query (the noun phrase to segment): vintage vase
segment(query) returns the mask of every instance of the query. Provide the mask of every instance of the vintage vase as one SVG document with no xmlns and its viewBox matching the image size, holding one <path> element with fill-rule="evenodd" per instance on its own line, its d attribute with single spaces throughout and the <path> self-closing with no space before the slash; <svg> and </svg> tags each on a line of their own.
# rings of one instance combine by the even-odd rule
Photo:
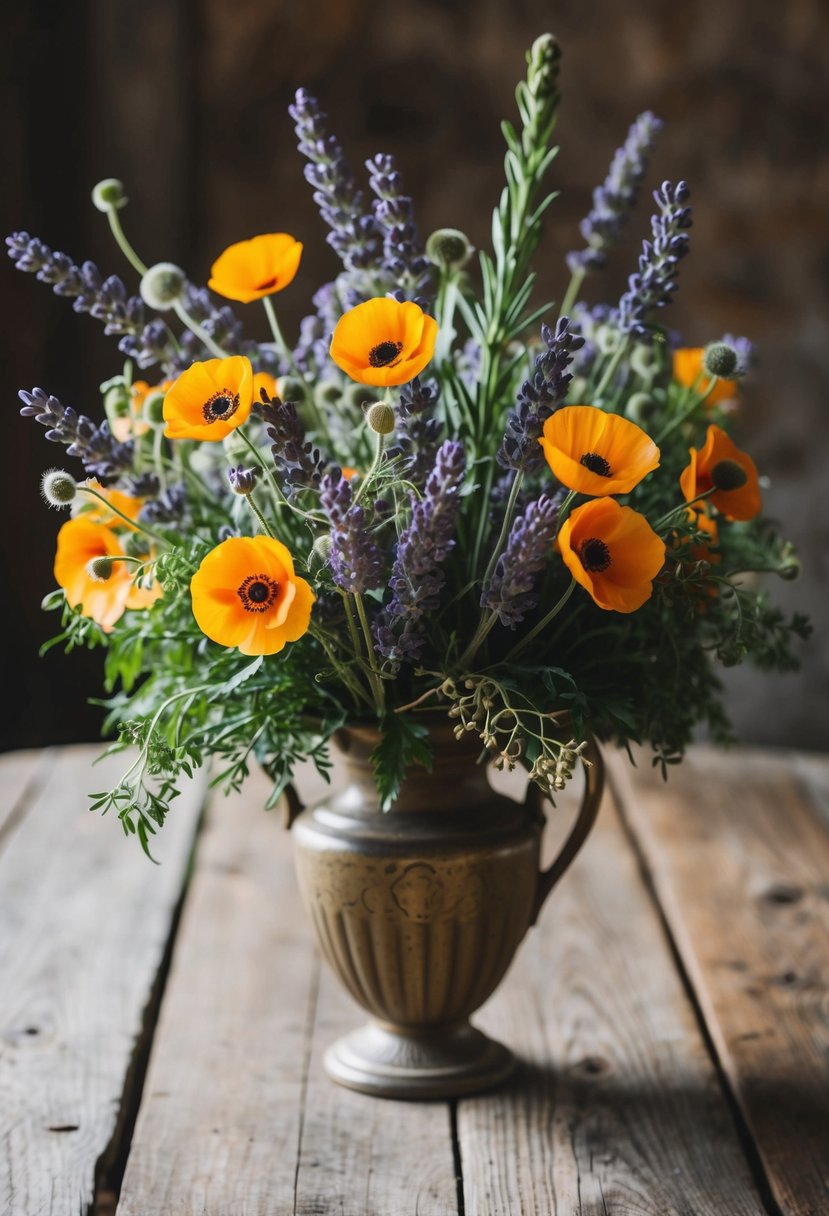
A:
<svg viewBox="0 0 829 1216">
<path fill-rule="evenodd" d="M 433 769 L 411 768 L 392 810 L 381 811 L 369 759 L 379 737 L 373 728 L 353 727 L 340 731 L 335 740 L 343 762 L 337 790 L 315 806 L 301 812 L 292 824 L 299 885 L 324 955 L 353 998 L 371 1015 L 369 1023 L 334 1043 L 326 1052 L 325 1069 L 331 1078 L 348 1087 L 379 1096 L 430 1099 L 475 1092 L 507 1079 L 515 1063 L 509 1050 L 470 1025 L 468 1018 L 498 986 L 528 928 L 535 922 L 544 900 L 582 846 L 596 818 L 603 782 L 602 757 L 594 740 L 589 740 L 584 795 L 575 824 L 550 868 L 541 871 L 542 798 L 533 784 L 523 805 L 495 792 L 488 783 L 486 768 L 476 763 L 481 747 L 475 739 L 456 741 L 446 721 L 431 731 L 434 754 Z"/>
</svg>

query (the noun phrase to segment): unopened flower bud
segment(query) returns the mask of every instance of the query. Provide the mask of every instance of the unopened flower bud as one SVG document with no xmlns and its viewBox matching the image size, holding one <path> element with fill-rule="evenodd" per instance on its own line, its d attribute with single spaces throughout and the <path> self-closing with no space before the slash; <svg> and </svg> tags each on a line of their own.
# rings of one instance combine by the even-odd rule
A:
<svg viewBox="0 0 829 1216">
<path fill-rule="evenodd" d="M 164 392 L 155 391 L 148 394 L 144 401 L 142 411 L 144 420 L 150 425 L 155 427 L 164 424 L 163 408 L 165 396 Z"/>
<path fill-rule="evenodd" d="M 103 556 L 98 556 L 89 561 L 86 568 L 89 575 L 95 582 L 106 582 L 112 577 L 113 571 L 113 562 L 111 558 Z"/>
<path fill-rule="evenodd" d="M 716 463 L 711 470 L 711 480 L 715 488 L 720 491 L 731 491 L 736 490 L 744 486 L 748 480 L 746 472 L 740 464 L 729 458 Z"/>
<path fill-rule="evenodd" d="M 739 366 L 739 358 L 736 350 L 725 343 L 713 343 L 706 348 L 703 357 L 703 367 L 708 374 L 721 378 L 729 378 L 736 374 Z"/>
<path fill-rule="evenodd" d="M 469 259 L 473 252 L 473 247 L 464 233 L 456 228 L 440 228 L 432 233 L 426 241 L 426 255 L 433 264 L 449 269 L 462 267 Z"/>
<path fill-rule="evenodd" d="M 255 488 L 259 470 L 255 467 L 245 468 L 241 466 L 232 467 L 226 472 L 232 489 L 237 495 L 245 497 L 249 496 Z"/>
<path fill-rule="evenodd" d="M 325 409 L 338 403 L 343 397 L 343 385 L 336 380 L 326 379 L 321 381 L 314 387 L 314 398 L 315 402 L 320 408 Z"/>
<path fill-rule="evenodd" d="M 321 564 L 327 563 L 332 547 L 332 539 L 329 535 L 325 534 L 318 537 L 314 542 L 312 549 L 312 556 Z"/>
<path fill-rule="evenodd" d="M 625 416 L 634 422 L 640 425 L 652 414 L 655 407 L 654 399 L 648 393 L 636 392 L 627 400 L 624 411 Z"/>
<path fill-rule="evenodd" d="M 77 484 L 70 474 L 61 470 L 53 469 L 44 473 L 41 482 L 41 494 L 47 504 L 59 509 L 72 503 L 77 496 Z"/>
<path fill-rule="evenodd" d="M 94 206 L 100 211 L 104 213 L 111 209 L 120 209 L 128 203 L 123 184 L 119 179 L 110 178 L 102 180 L 95 185 L 91 195 Z"/>
<path fill-rule="evenodd" d="M 777 570 L 778 575 L 783 579 L 789 581 L 798 577 L 801 569 L 801 564 L 794 547 L 791 542 L 786 542 L 783 546 L 781 552 L 781 563 Z"/>
<path fill-rule="evenodd" d="M 184 271 L 173 263 L 163 262 L 150 267 L 143 276 L 140 283 L 140 294 L 146 305 L 158 311 L 167 311 L 182 297 L 186 284 L 186 277 Z"/>
<path fill-rule="evenodd" d="M 131 396 L 125 385 L 121 382 L 111 386 L 104 394 L 103 401 L 105 413 L 111 424 L 116 419 L 128 417 L 131 411 Z"/>
<path fill-rule="evenodd" d="M 395 429 L 395 413 L 392 406 L 384 402 L 376 402 L 367 409 L 365 417 L 368 427 L 377 434 L 384 435 L 390 434 Z"/>
</svg>

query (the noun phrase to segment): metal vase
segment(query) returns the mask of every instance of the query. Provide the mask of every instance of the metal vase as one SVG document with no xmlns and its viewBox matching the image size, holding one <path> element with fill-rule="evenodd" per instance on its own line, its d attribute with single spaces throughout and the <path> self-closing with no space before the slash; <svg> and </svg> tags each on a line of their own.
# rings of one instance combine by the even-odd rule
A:
<svg viewBox="0 0 829 1216">
<path fill-rule="evenodd" d="M 456 742 L 450 727 L 443 725 L 432 730 L 433 770 L 411 767 L 393 809 L 381 812 L 369 758 L 379 739 L 375 729 L 352 726 L 338 733 L 336 743 L 344 758 L 345 779 L 338 791 L 300 814 L 292 824 L 300 889 L 326 959 L 352 996 L 372 1016 L 369 1023 L 331 1045 L 324 1058 L 328 1076 L 348 1087 L 381 1097 L 433 1099 L 479 1091 L 507 1079 L 515 1063 L 509 1050 L 470 1025 L 468 1018 L 498 986 L 549 891 L 576 855 L 595 821 L 603 783 L 603 765 L 595 740 L 588 743 L 585 793 L 576 823 L 551 867 L 541 872 L 539 861 L 544 815 L 535 785 L 522 805 L 493 791 L 477 758 L 481 749 L 475 740 Z"/>
</svg>

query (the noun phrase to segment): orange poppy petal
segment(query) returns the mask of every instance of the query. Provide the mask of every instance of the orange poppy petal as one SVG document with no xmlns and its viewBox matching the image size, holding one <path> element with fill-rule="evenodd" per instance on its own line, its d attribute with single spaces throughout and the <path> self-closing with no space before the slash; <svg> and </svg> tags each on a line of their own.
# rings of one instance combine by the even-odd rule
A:
<svg viewBox="0 0 829 1216">
<path fill-rule="evenodd" d="M 263 234 L 229 246 L 213 264 L 208 285 L 212 290 L 226 298 L 247 303 L 282 290 L 292 282 L 297 272 L 304 246 L 288 233 Z"/>
<path fill-rule="evenodd" d="M 331 359 L 351 378 L 360 383 L 377 387 L 386 387 L 407 383 L 423 370 L 433 356 L 438 327 L 436 322 L 411 301 L 400 302 L 386 297 L 376 297 L 358 305 L 340 318 L 335 328 L 330 348 Z"/>
<path fill-rule="evenodd" d="M 652 582 L 664 563 L 665 545 L 640 513 L 620 505 L 613 499 L 606 497 L 585 504 L 573 512 L 564 523 L 559 534 L 559 546 L 562 558 L 575 579 L 588 591 L 599 607 L 625 613 L 637 610 L 652 595 Z"/>
<path fill-rule="evenodd" d="M 163 407 L 166 437 L 213 441 L 221 440 L 246 421 L 252 408 L 253 396 L 253 374 L 250 362 L 245 356 L 233 356 L 226 359 L 215 359 L 194 363 L 179 376 L 165 395 Z"/>
<path fill-rule="evenodd" d="M 715 490 L 707 500 L 728 518 L 736 520 L 750 520 L 760 513 L 762 505 L 757 469 L 751 457 L 737 447 L 725 431 L 713 424 L 708 427 L 705 444 L 698 452 L 692 448 L 689 452 L 690 461 L 680 476 L 680 486 L 687 502 L 713 489 L 713 471 L 718 463 L 728 461 L 736 464 L 745 472 L 746 480 L 744 485 L 733 490 Z"/>
<path fill-rule="evenodd" d="M 124 612 L 131 587 L 131 578 L 124 563 L 115 563 L 111 577 L 105 583 L 94 580 L 88 573 L 88 563 L 97 557 L 122 555 L 123 551 L 111 528 L 78 515 L 64 523 L 58 532 L 54 571 L 55 579 L 63 589 L 70 607 L 79 607 L 82 615 L 92 618 L 106 632 L 110 632 L 114 624 Z"/>
<path fill-rule="evenodd" d="M 595 406 L 573 405 L 558 410 L 545 421 L 540 441 L 547 462 L 557 479 L 566 487 L 577 492 L 597 496 L 627 493 L 660 464 L 659 448 L 642 429 L 624 417 L 606 412 Z"/>
</svg>

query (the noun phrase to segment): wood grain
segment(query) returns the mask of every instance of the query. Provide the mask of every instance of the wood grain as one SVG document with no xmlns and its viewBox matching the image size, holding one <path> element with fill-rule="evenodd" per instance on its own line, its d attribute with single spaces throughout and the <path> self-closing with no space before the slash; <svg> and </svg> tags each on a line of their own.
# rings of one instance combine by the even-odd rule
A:
<svg viewBox="0 0 829 1216">
<path fill-rule="evenodd" d="M 331 1041 L 363 1024 L 367 1015 L 343 993 L 330 970 L 324 965 L 317 1008 L 298 1171 L 295 1216 L 384 1216 L 415 1213 L 419 1216 L 447 1216 L 458 1211 L 448 1103 L 408 1103 L 385 1100 L 354 1093 L 333 1084 L 323 1073 L 322 1054 Z"/>
<path fill-rule="evenodd" d="M 551 897 L 502 986 L 476 1020 L 482 1028 L 506 1041 L 522 1058 L 525 1067 L 508 1090 L 459 1104 L 458 1119 L 466 1212 L 490 1216 L 549 1213 L 594 1216 L 758 1216 L 763 1210 L 738 1143 L 731 1117 L 651 901 L 643 887 L 634 856 L 625 839 L 612 799 L 606 796 L 597 827 L 581 855 Z"/>
<path fill-rule="evenodd" d="M 817 804 L 829 792 L 829 763 L 794 759 L 783 754 L 695 749 L 666 786 L 643 765 L 634 778 L 619 760 L 613 771 L 626 816 L 650 868 L 656 890 L 724 1068 L 754 1136 L 775 1199 L 786 1216 L 818 1216 L 829 1211 L 829 831 Z"/>
<path fill-rule="evenodd" d="M 0 755 L 0 848 L 6 835 L 14 824 L 18 823 L 32 804 L 36 790 L 42 784 L 50 764 L 58 754 L 53 751 L 41 751 L 33 749 Z"/>
<path fill-rule="evenodd" d="M 262 774 L 254 774 L 239 797 L 214 799 L 199 846 L 195 869 L 177 940 L 118 1208 L 119 1216 L 177 1216 L 199 1212 L 214 1216 L 271 1216 L 291 1212 L 318 964 L 293 880 L 289 839 L 283 831 L 279 812 L 264 812 L 269 785 Z"/>
<path fill-rule="evenodd" d="M 156 850 L 162 865 L 149 864 L 134 841 L 124 839 L 117 821 L 104 820 L 88 811 L 87 790 L 105 788 L 128 763 L 123 756 L 111 758 L 94 771 L 91 766 L 99 748 L 67 748 L 48 763 L 48 777 L 22 821 L 9 833 L 0 860 L 0 977 L 0 1210 L 4 1216 L 61 1216 L 85 1211 L 92 1201 L 96 1162 L 113 1150 L 125 1081 L 143 1029 L 143 1016 L 167 942 L 173 911 L 179 897 L 201 802 L 200 786 L 191 786 L 178 801 Z"/>
</svg>

